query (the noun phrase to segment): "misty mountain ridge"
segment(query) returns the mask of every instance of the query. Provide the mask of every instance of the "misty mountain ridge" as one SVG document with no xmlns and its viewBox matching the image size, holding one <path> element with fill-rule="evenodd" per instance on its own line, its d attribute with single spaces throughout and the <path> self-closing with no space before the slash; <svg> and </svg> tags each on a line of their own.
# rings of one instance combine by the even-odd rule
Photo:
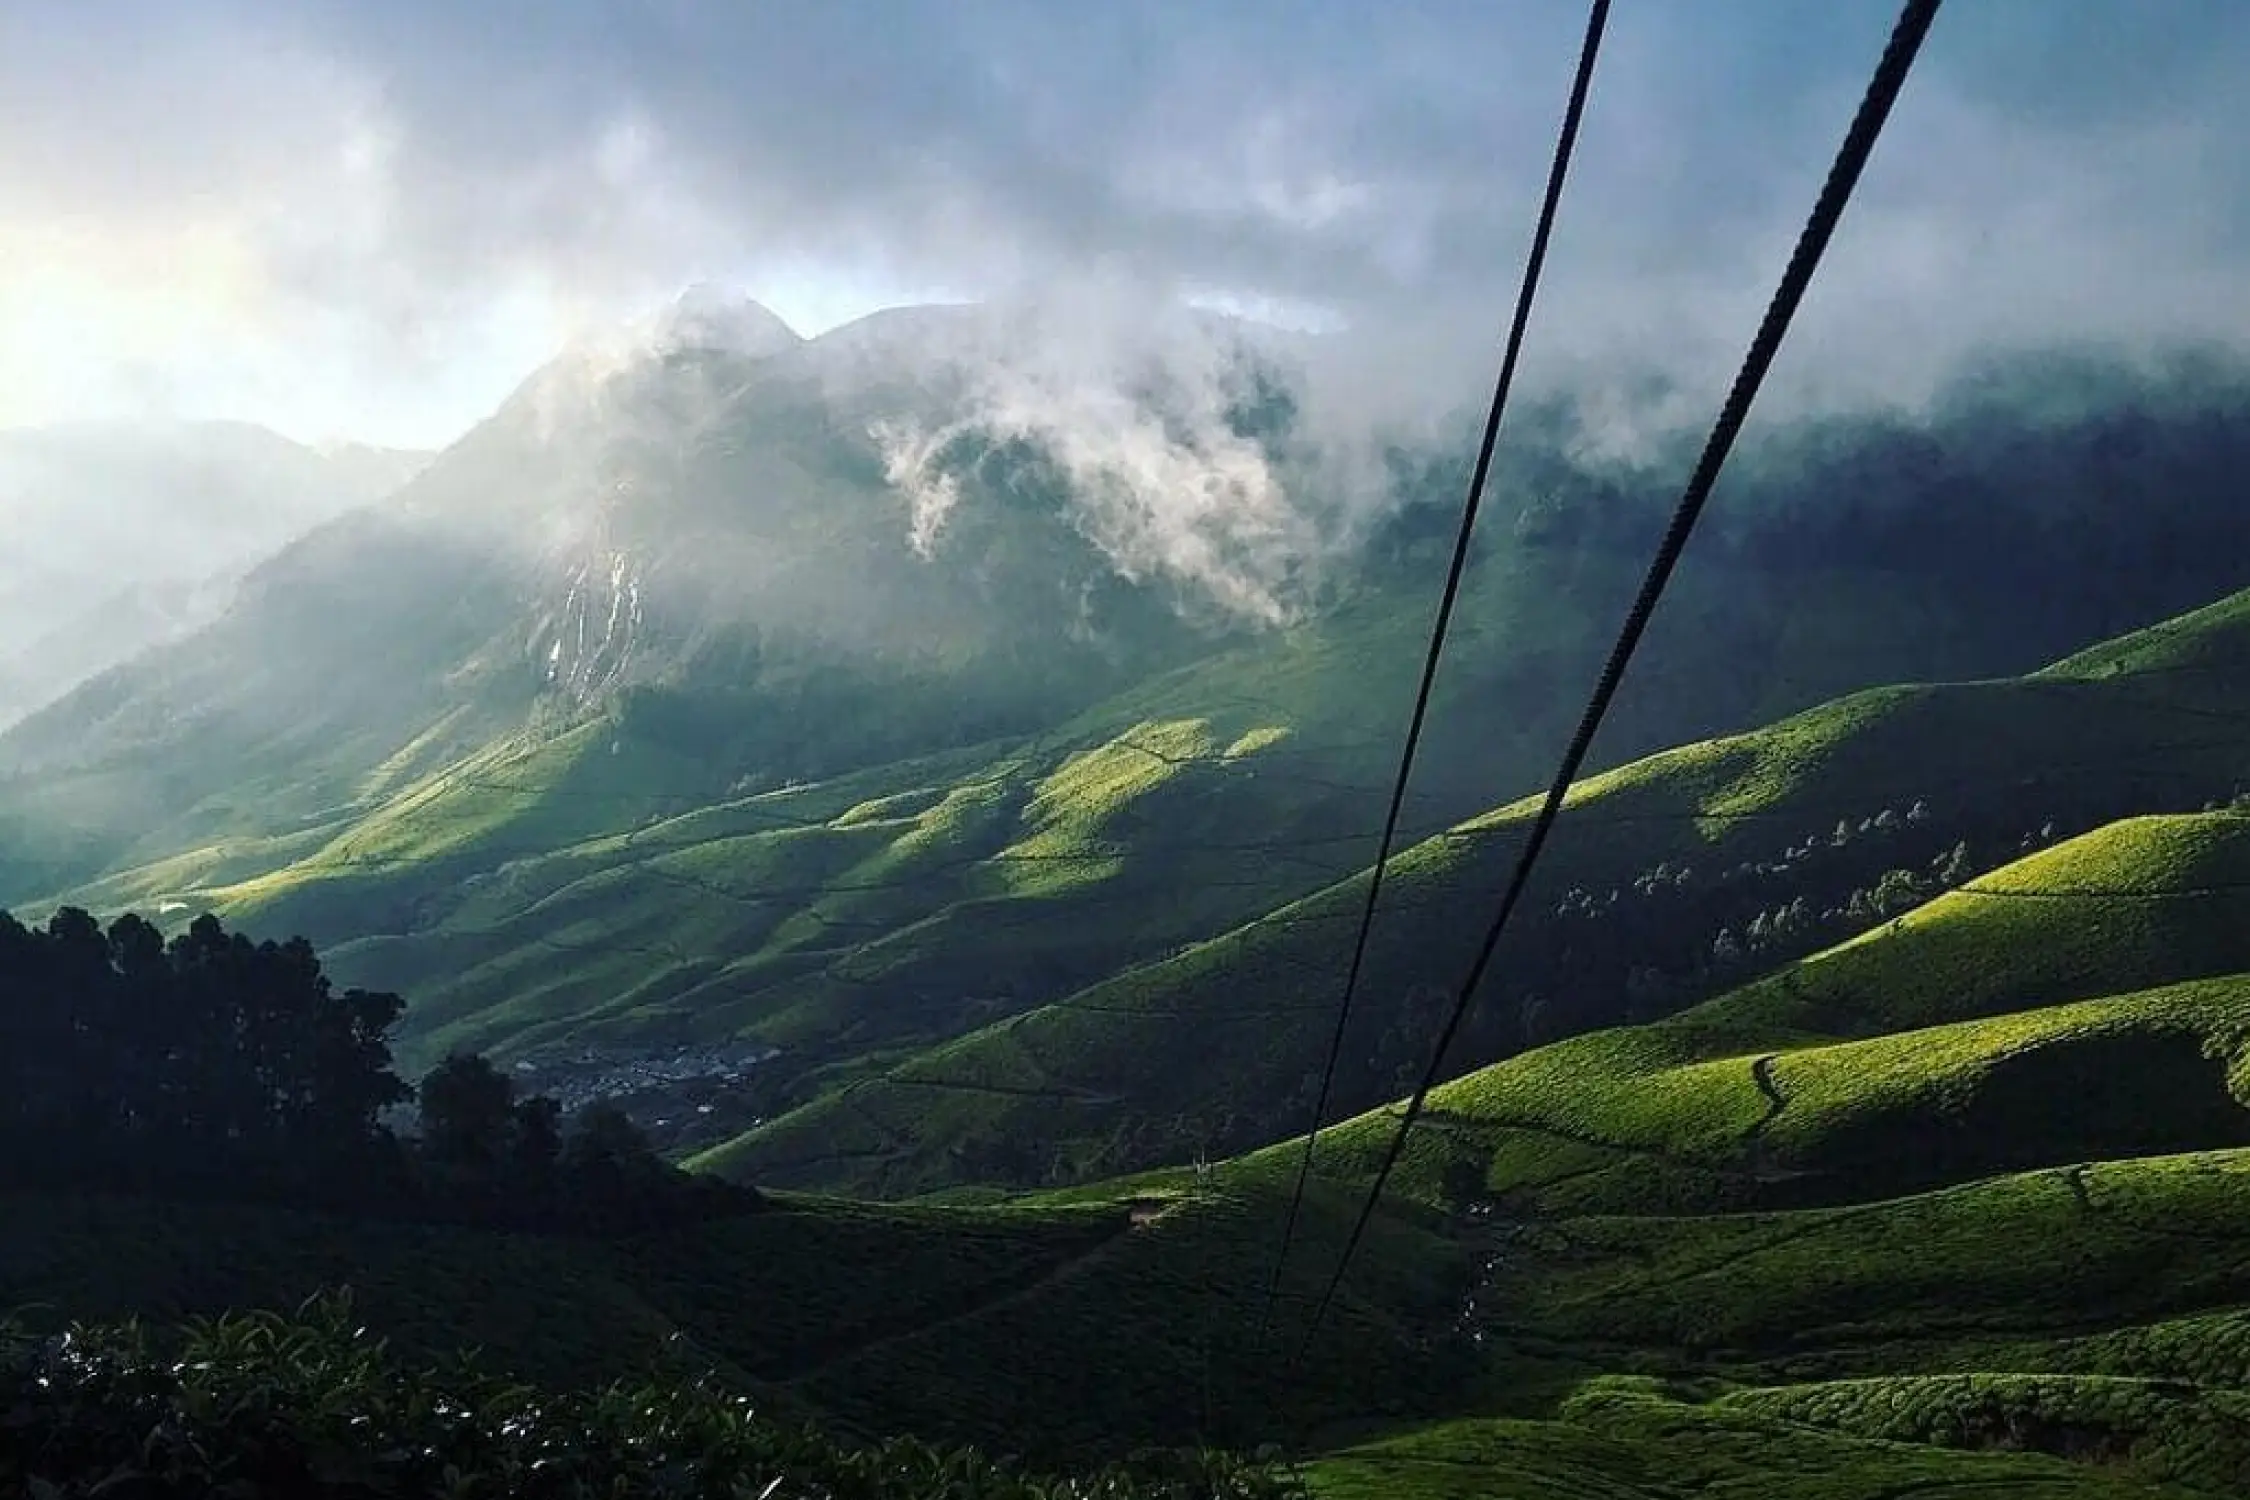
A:
<svg viewBox="0 0 2250 1500">
<path fill-rule="evenodd" d="M 1122 597 L 1150 594 L 1220 630 L 1279 609 L 1232 610 L 1224 593 L 1246 547 L 1287 542 L 1282 485 L 1245 446 L 1238 398 L 1270 400 L 1281 381 L 1242 345 L 1226 350 L 1220 410 L 1197 387 L 1207 376 L 1166 371 L 1161 348 L 1132 351 L 1130 367 L 1068 370 L 1038 355 L 1040 329 L 1018 310 L 944 307 L 896 310 L 803 342 L 758 304 L 699 292 L 605 345 L 571 352 L 547 366 L 395 500 L 393 509 L 483 548 L 534 597 L 526 649 L 543 654 L 552 680 L 579 695 L 620 682 L 615 661 L 627 654 L 661 677 L 678 654 L 625 651 L 624 635 L 667 622 L 679 638 L 742 626 L 927 662 L 998 647 L 996 637 L 1036 620 L 1041 635 L 1058 620 L 1076 641 L 1114 635 L 1108 615 Z M 1142 444 L 1123 457 L 1091 450 L 1104 434 Z M 1164 508 L 1166 492 L 1195 498 L 1191 511 Z"/>
<path fill-rule="evenodd" d="M 910 502 L 887 478 L 880 421 L 957 422 L 959 392 L 908 359 L 869 373 L 827 367 L 825 345 L 795 345 L 762 310 L 692 299 L 653 324 L 661 338 L 626 359 L 558 358 L 384 501 L 312 529 L 249 572 L 226 615 L 0 738 L 0 776 L 69 778 L 29 813 L 114 856 L 116 838 L 189 810 L 189 827 L 224 827 L 240 814 L 198 805 L 229 782 L 278 778 L 285 786 L 253 819 L 284 824 L 361 795 L 366 771 L 429 763 L 513 731 L 602 712 L 630 691 L 656 695 L 658 718 L 684 717 L 717 786 L 776 759 L 769 740 L 783 731 L 806 746 L 768 769 L 803 776 L 883 756 L 949 743 L 1020 731 L 1208 646 L 1208 631 L 1183 621 L 1178 586 L 1127 578 L 1072 519 L 1069 488 L 1029 445 L 981 445 L 963 428 L 940 460 L 966 500 L 940 554 L 915 547 Z M 936 309 L 884 325 L 952 324 L 958 310 Z M 788 726 L 767 711 L 781 701 L 812 703 Z M 735 344 L 713 348 L 704 334 L 716 324 Z"/>
<path fill-rule="evenodd" d="M 285 542 L 348 510 L 372 502 L 412 477 L 430 455 L 354 444 L 308 447 L 251 424 L 232 422 L 78 423 L 0 431 L 0 513 L 10 542 L 0 563 L 0 725 L 6 725 L 95 673 L 211 621 L 224 608 L 239 574 Z"/>
<path fill-rule="evenodd" d="M 685 289 L 675 301 L 649 321 L 653 324 L 647 335 L 657 345 L 681 348 L 716 348 L 752 358 L 783 352 L 804 341 L 783 319 L 754 299 L 738 296 L 712 284 L 698 284 Z"/>
<path fill-rule="evenodd" d="M 724 1133 L 870 1068 L 1070 1012 L 1069 999 L 1339 889 L 1365 867 L 1474 449 L 1468 413 L 1423 443 L 1367 435 L 1356 467 L 1311 368 L 1246 338 L 1019 353 L 1012 317 L 942 308 L 885 320 L 890 330 L 981 329 L 977 358 L 822 368 L 822 339 L 759 355 L 663 346 L 601 370 L 549 368 L 390 497 L 316 528 L 252 571 L 218 621 L 105 674 L 0 737 L 0 906 L 219 914 L 253 935 L 304 934 L 330 955 L 338 981 L 410 995 L 401 1041 L 418 1066 L 463 1045 L 509 1059 L 753 1042 L 785 1054 L 705 1122 Z M 1974 401 L 1771 426 L 1747 441 L 1587 766 L 1596 774 L 1660 749 L 1755 727 L 1872 685 L 2009 677 L 2250 584 L 2239 536 L 2250 374 L 2114 361 L 2097 372 L 2026 357 L 1974 373 Z M 1677 491 L 1670 440 L 1621 450 L 1614 404 L 1545 392 L 1510 417 L 1401 832 L 1430 838 L 1542 784 Z M 982 1172 L 979 1141 L 934 1129 L 935 1174 Z M 1375 1074 L 1399 1065 L 1407 1022 L 1395 1017 Z M 1276 616 L 1241 607 L 1245 581 L 1289 606 Z M 2048 816 L 2004 788 L 1995 817 Z M 1192 1125 L 1238 1142 L 1250 1115 Z"/>
<path fill-rule="evenodd" d="M 1475 425 L 1466 411 L 1429 423 L 1419 439 L 1348 427 L 1301 337 L 1209 314 L 1063 322 L 1043 308 L 943 307 L 897 310 L 803 341 L 758 305 L 698 293 L 644 326 L 657 333 L 601 361 L 561 357 L 382 501 L 317 527 L 249 572 L 225 616 L 144 656 L 0 737 L 0 774 L 18 785 L 0 812 L 22 854 L 0 889 L 22 900 L 225 833 L 307 826 L 507 739 L 532 743 L 608 716 L 665 757 L 647 796 L 687 802 L 1055 729 L 1116 695 L 1249 652 L 1225 672 L 1263 673 L 1312 641 L 1337 664 L 1338 711 L 1376 683 L 1360 654 L 1405 655 L 1449 546 Z M 1758 691 L 1753 677 L 1651 717 L 1618 752 L 1736 726 L 1870 681 L 2016 670 L 2238 585 L 2231 483 L 2250 441 L 2223 398 L 2184 410 L 2160 381 L 2122 359 L 2101 367 L 2099 415 L 2063 430 L 2008 415 L 2039 396 L 2052 365 L 2029 358 L 1979 376 L 1991 410 L 1792 425 L 1746 444 L 1697 561 L 1729 595 L 1746 643 L 1808 605 L 1792 574 L 1843 579 L 1900 623 L 1835 641 L 1816 678 Z M 1606 409 L 1552 393 L 1510 417 L 1448 676 L 1460 746 L 1432 745 L 1432 784 L 1475 781 L 1479 737 L 1527 734 L 1521 696 L 1550 681 L 1618 605 L 1679 482 L 1670 455 L 1590 458 Z M 2242 394 L 2250 380 L 2231 363 L 2206 369 L 2202 386 Z"/>
<path fill-rule="evenodd" d="M 987 551 L 993 514 L 1049 528 L 1070 558 L 1063 620 L 1078 633 L 1102 630 L 1093 595 L 1116 584 L 1156 595 L 1216 634 L 1302 618 L 1335 563 L 1392 504 L 1392 480 L 1372 433 L 1323 429 L 1306 410 L 1310 383 L 1304 336 L 1188 308 L 1094 315 L 1037 303 L 895 308 L 799 342 L 756 303 L 716 304 L 704 293 L 596 351 L 565 357 L 533 377 L 486 427 L 562 459 L 557 485 L 525 488 L 529 503 L 488 500 L 473 512 L 529 526 L 560 547 L 601 558 L 669 551 L 727 576 L 738 599 L 769 591 L 792 623 L 848 637 L 864 615 L 825 619 L 835 592 L 794 587 L 768 528 L 780 524 L 800 546 L 812 540 L 814 504 L 837 544 L 876 548 L 875 574 L 901 561 L 884 532 L 903 531 L 916 561 L 971 574 L 987 601 L 1008 586 Z M 773 340 L 702 337 L 712 320 L 772 328 Z M 470 507 L 409 495 L 431 513 Z M 1040 598 L 1046 574 L 1017 584 Z"/>
</svg>

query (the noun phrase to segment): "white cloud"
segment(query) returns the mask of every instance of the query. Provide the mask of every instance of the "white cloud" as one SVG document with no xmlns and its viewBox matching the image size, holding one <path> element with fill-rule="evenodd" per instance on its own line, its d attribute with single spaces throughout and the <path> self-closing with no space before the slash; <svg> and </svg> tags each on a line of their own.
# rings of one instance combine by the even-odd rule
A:
<svg viewBox="0 0 2250 1500">
<path fill-rule="evenodd" d="M 1392 345 L 1382 374 L 1419 400 L 1473 401 L 1485 384 L 1578 38 L 1576 6 L 1393 0 L 1246 0 L 1224 7 L 850 0 L 817 7 L 308 1 L 16 0 L 0 21 L 0 423 L 98 409 L 208 411 L 418 442 L 468 423 L 559 342 L 704 279 L 742 283 L 812 329 L 897 295 L 1022 291 L 1106 268 L 1146 287 L 1306 308 Z M 1963 348 L 2050 335 L 2250 334 L 2250 182 L 2237 143 L 2250 123 L 2250 14 L 2222 0 L 2177 0 L 2157 23 L 2129 0 L 1990 0 L 1944 13 L 1779 375 L 1801 392 L 1910 388 Z M 1534 370 L 1637 359 L 1702 373 L 1738 355 L 1890 21 L 1889 1 L 1733 0 L 1700 8 L 1623 7 L 1615 15 L 1531 353 Z"/>
</svg>

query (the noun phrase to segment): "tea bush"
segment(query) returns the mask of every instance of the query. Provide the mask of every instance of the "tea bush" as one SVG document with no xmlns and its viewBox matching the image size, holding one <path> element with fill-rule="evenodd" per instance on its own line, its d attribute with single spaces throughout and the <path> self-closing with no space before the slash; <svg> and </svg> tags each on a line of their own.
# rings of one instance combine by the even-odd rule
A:
<svg viewBox="0 0 2250 1500">
<path fill-rule="evenodd" d="M 323 1297 L 288 1316 L 262 1312 L 194 1322 L 164 1333 L 136 1324 L 82 1326 L 46 1340 L 0 1331 L 0 1492 L 51 1500 L 171 1500 L 224 1494 L 232 1500 L 380 1500 L 423 1496 L 470 1500 L 580 1500 L 656 1497 L 700 1500 L 1297 1500 L 1305 1492 L 1292 1475 L 1214 1452 L 1149 1452 L 1089 1473 L 1050 1477 L 973 1449 L 942 1449 L 905 1438 L 854 1446 L 813 1428 L 763 1418 L 747 1398 L 709 1381 L 657 1376 L 580 1392 L 548 1391 L 484 1374 L 469 1357 L 410 1370 L 355 1322 L 347 1297 Z"/>
</svg>

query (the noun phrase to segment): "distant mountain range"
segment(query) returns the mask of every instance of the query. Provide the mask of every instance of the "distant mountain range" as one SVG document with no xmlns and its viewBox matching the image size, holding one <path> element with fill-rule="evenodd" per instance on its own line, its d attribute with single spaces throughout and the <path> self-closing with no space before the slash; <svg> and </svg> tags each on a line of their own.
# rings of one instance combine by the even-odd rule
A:
<svg viewBox="0 0 2250 1500">
<path fill-rule="evenodd" d="M 143 425 L 84 423 L 0 431 L 0 509 L 9 542 L 0 564 L 0 727 L 14 721 L 94 674 L 217 618 L 241 572 L 289 540 L 355 506 L 373 501 L 409 479 L 430 455 L 350 445 L 315 450 L 251 425 L 228 423 Z"/>
</svg>

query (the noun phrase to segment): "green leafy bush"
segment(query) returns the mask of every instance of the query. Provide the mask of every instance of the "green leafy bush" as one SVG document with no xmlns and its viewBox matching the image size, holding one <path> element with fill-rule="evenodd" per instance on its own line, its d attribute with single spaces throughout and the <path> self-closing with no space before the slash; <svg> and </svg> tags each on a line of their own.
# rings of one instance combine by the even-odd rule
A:
<svg viewBox="0 0 2250 1500">
<path fill-rule="evenodd" d="M 1736 1393 L 1724 1404 L 1820 1428 L 1883 1440 L 1951 1448 L 2042 1452 L 2095 1465 L 2120 1466 L 2214 1494 L 2241 1494 L 2250 1482 L 2250 1398 L 2239 1391 L 2209 1390 L 2184 1381 L 2082 1376 L 1977 1373 L 1940 1376 L 1864 1379 Z"/>
<path fill-rule="evenodd" d="M 657 1377 L 578 1393 L 542 1390 L 484 1374 L 466 1357 L 428 1369 L 405 1369 L 355 1321 L 347 1297 L 311 1301 L 293 1317 L 261 1312 L 196 1322 L 161 1335 L 136 1323 L 74 1329 L 44 1342 L 0 1329 L 0 1492 L 60 1500 L 99 1495 L 149 1500 L 224 1495 L 237 1499 L 346 1500 L 439 1496 L 468 1500 L 591 1500 L 592 1496 L 779 1500 L 1289 1500 L 1304 1493 L 1295 1479 L 1224 1454 L 1153 1452 L 1086 1474 L 1051 1478 L 972 1449 L 939 1449 L 907 1438 L 851 1447 L 815 1429 L 764 1419 L 747 1398 L 707 1381 Z"/>
</svg>

